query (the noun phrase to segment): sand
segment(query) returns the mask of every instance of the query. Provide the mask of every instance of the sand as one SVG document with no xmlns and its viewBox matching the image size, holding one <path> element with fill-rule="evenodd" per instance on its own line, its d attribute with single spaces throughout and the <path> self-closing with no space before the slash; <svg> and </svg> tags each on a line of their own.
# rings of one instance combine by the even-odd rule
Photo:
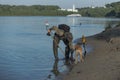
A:
<svg viewBox="0 0 120 80">
<path fill-rule="evenodd" d="M 62 78 L 58 78 L 58 79 L 63 80 L 120 80 L 120 26 L 118 27 L 117 27 L 104 31 L 101 33 L 87 38 L 87 44 L 89 44 L 93 46 L 93 50 L 92 50 L 89 55 L 88 53 L 87 55 L 84 62 L 82 63 L 74 64 L 72 69 L 66 74 L 62 75 Z M 78 42 L 79 43 L 80 39 Z"/>
</svg>

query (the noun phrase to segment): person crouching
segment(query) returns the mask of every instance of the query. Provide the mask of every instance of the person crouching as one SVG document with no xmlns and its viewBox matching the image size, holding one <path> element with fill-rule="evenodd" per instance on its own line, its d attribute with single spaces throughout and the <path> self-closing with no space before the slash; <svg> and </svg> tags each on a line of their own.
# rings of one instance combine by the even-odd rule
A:
<svg viewBox="0 0 120 80">
<path fill-rule="evenodd" d="M 69 58 L 69 53 L 71 53 L 71 57 L 73 57 L 72 43 L 73 37 L 71 32 L 70 31 L 70 27 L 68 25 L 64 24 L 60 24 L 60 25 L 57 26 L 59 27 L 55 26 L 54 26 L 48 29 L 48 31 L 47 35 L 49 35 L 49 37 L 52 30 L 55 31 L 53 38 L 53 51 L 55 59 L 56 60 L 58 60 L 58 45 L 61 39 L 63 41 L 66 46 L 65 49 L 65 59 L 68 60 Z"/>
</svg>

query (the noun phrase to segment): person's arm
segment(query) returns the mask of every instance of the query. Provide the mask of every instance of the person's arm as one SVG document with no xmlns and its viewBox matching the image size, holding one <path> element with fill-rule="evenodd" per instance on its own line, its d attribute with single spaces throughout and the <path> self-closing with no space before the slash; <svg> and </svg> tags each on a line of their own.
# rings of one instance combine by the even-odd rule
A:
<svg viewBox="0 0 120 80">
<path fill-rule="evenodd" d="M 48 30 L 49 35 L 51 31 L 54 30 L 57 35 L 62 36 L 64 35 L 64 31 L 55 26 L 54 26 Z"/>
<path fill-rule="evenodd" d="M 50 34 L 52 30 L 56 30 L 56 28 L 58 27 L 54 26 L 50 28 L 49 27 L 47 35 L 50 36 Z"/>
<path fill-rule="evenodd" d="M 49 33 L 53 30 L 56 31 L 58 29 L 56 28 L 58 27 L 54 26 L 48 29 L 48 33 Z"/>
</svg>

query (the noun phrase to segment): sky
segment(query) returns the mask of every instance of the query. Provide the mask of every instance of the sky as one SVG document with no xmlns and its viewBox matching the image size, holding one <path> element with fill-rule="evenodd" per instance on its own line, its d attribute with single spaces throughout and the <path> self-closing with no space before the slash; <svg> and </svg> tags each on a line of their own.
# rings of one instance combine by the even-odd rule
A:
<svg viewBox="0 0 120 80">
<path fill-rule="evenodd" d="M 104 5 L 112 2 L 116 2 L 120 1 L 120 0 L 0 0 L 0 4 L 4 4 L 15 5 L 57 5 L 62 8 L 72 8 L 73 3 L 74 4 L 76 8 L 88 7 L 93 6 L 99 6 L 97 7 L 101 6 L 105 6 Z"/>
</svg>

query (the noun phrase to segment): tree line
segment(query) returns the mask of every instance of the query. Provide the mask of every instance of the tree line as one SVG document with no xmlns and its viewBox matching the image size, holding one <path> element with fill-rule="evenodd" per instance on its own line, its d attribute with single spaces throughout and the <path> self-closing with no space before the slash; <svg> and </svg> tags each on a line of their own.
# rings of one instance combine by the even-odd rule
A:
<svg viewBox="0 0 120 80">
<path fill-rule="evenodd" d="M 107 4 L 103 7 L 96 7 L 94 8 L 90 7 L 82 8 L 78 8 L 80 14 L 84 16 L 93 17 L 116 17 L 120 18 L 120 2 L 113 2 L 115 3 Z"/>
<path fill-rule="evenodd" d="M 62 16 L 70 14 L 72 12 L 62 11 L 58 10 L 61 8 L 59 6 L 45 5 L 33 5 L 29 6 L 21 5 L 18 6 L 14 5 L 0 5 L 0 16 Z"/>
<path fill-rule="evenodd" d="M 69 14 L 73 14 L 73 12 L 63 11 L 59 10 L 60 8 L 60 7 L 56 5 L 52 6 L 54 5 L 34 5 L 28 6 L 22 5 L 16 6 L 18 5 L 0 5 L 0 16 L 65 16 Z M 116 17 L 120 18 L 120 2 L 115 2 L 113 3 L 104 5 L 106 6 L 104 7 L 94 7 L 96 8 L 89 7 L 81 8 L 77 8 L 78 10 L 77 14 L 78 13 L 82 15 L 82 16 L 93 17 Z"/>
</svg>

